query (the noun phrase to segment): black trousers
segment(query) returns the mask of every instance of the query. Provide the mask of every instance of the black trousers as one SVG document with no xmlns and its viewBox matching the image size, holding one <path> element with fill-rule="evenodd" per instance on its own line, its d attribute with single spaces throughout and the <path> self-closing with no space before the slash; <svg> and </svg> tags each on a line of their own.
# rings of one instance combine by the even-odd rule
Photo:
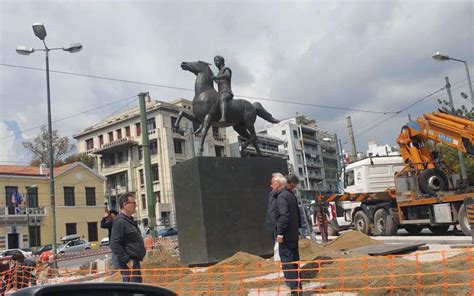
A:
<svg viewBox="0 0 474 296">
<path fill-rule="evenodd" d="M 279 244 L 279 253 L 282 264 L 282 267 L 286 282 L 292 291 L 293 290 L 301 289 L 302 287 L 301 282 L 297 280 L 299 279 L 298 265 L 294 263 L 288 263 L 290 262 L 299 261 L 300 259 L 298 245 L 298 241 L 285 241 Z"/>
</svg>

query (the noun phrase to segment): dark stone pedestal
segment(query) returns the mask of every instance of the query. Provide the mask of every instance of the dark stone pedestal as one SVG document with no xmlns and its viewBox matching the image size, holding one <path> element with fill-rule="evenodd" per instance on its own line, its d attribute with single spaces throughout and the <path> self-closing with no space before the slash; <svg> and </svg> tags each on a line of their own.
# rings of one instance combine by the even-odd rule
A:
<svg viewBox="0 0 474 296">
<path fill-rule="evenodd" d="M 273 253 L 271 233 L 265 226 L 265 220 L 271 174 L 275 172 L 287 173 L 287 160 L 270 158 L 230 158 L 196 157 L 176 165 L 172 168 L 177 220 L 180 255 L 181 261 L 187 264 L 199 264 L 216 262 L 231 256 L 240 250 L 257 255 L 267 255 Z"/>
</svg>

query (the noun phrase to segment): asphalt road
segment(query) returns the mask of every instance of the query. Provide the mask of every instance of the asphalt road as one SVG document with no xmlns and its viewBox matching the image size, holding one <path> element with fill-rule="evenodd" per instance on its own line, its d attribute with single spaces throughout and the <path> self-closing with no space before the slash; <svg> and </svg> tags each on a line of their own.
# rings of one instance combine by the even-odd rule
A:
<svg viewBox="0 0 474 296">
<path fill-rule="evenodd" d="M 64 260 L 58 261 L 58 267 L 61 268 L 73 269 L 77 269 L 83 265 L 94 261 L 98 259 L 103 259 L 110 258 L 111 256 L 111 252 L 103 254 L 103 250 L 92 250 L 85 252 L 79 257 L 73 257 L 65 258 Z"/>
</svg>

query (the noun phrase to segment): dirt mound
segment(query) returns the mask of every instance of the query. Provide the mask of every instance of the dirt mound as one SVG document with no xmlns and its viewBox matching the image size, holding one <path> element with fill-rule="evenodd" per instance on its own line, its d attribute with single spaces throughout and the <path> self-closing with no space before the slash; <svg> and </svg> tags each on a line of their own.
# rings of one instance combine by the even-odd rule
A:
<svg viewBox="0 0 474 296">
<path fill-rule="evenodd" d="M 338 258 L 345 256 L 346 254 L 337 250 L 333 250 L 322 244 L 319 244 L 310 240 L 299 240 L 299 248 L 300 260 L 305 261 L 315 260 L 317 257 L 321 257 Z"/>
<path fill-rule="evenodd" d="M 378 244 L 382 244 L 382 242 L 375 240 L 364 234 L 358 231 L 350 231 L 343 234 L 333 241 L 327 244 L 327 248 L 334 250 L 348 250 L 360 247 Z"/>
<path fill-rule="evenodd" d="M 148 269 L 157 268 L 180 268 L 185 267 L 179 260 L 174 257 L 170 256 L 169 253 L 165 252 L 155 252 L 151 253 L 147 256 L 142 264 L 142 268 Z"/>
<path fill-rule="evenodd" d="M 250 269 L 255 270 L 260 262 L 262 266 L 266 261 L 261 257 L 244 252 L 237 252 L 236 254 L 221 261 L 208 269 L 210 272 L 214 272 L 219 273 L 229 271 L 229 268 L 234 269 L 244 270 L 245 271 Z"/>
</svg>

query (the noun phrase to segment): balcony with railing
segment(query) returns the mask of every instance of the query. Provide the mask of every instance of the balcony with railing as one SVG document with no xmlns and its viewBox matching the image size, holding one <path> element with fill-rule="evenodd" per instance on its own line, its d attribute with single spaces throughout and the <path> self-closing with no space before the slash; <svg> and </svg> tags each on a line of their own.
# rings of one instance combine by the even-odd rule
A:
<svg viewBox="0 0 474 296">
<path fill-rule="evenodd" d="M 108 174 L 117 173 L 119 172 L 128 170 L 130 166 L 130 161 L 127 161 L 129 160 L 118 163 L 116 163 L 112 165 L 102 164 L 100 170 L 100 174 L 106 175 Z"/>
<path fill-rule="evenodd" d="M 123 137 L 125 138 L 118 139 L 114 141 L 104 144 L 101 148 L 95 149 L 94 153 L 97 154 L 102 154 L 115 151 L 122 150 L 131 146 L 136 145 L 139 143 L 132 138 L 130 137 Z"/>
<path fill-rule="evenodd" d="M 7 223 L 12 224 L 10 223 L 27 224 L 29 219 L 35 219 L 36 223 L 41 224 L 45 218 L 47 214 L 45 208 L 46 207 L 19 207 L 9 206 L 0 208 L 0 223 Z"/>
</svg>

